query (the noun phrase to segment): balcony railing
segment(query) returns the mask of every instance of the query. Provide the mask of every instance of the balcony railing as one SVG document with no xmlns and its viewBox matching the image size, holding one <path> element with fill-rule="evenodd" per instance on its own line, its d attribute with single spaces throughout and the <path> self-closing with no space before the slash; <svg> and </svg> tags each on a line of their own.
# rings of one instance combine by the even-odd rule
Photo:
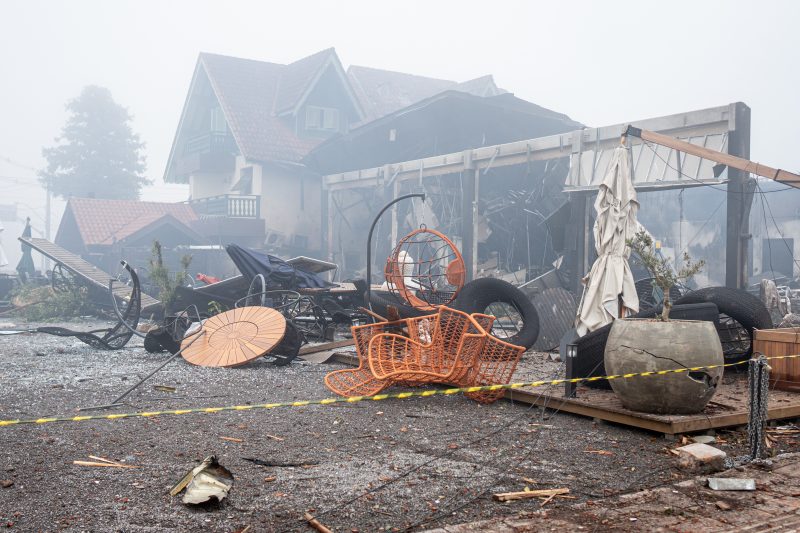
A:
<svg viewBox="0 0 800 533">
<path fill-rule="evenodd" d="M 222 195 L 192 200 L 189 202 L 198 215 L 256 219 L 260 218 L 260 196 L 254 195 Z"/>
<path fill-rule="evenodd" d="M 234 153 L 236 149 L 235 141 L 229 133 L 225 132 L 209 132 L 192 138 L 187 141 L 185 150 L 187 154 L 204 153 Z"/>
</svg>

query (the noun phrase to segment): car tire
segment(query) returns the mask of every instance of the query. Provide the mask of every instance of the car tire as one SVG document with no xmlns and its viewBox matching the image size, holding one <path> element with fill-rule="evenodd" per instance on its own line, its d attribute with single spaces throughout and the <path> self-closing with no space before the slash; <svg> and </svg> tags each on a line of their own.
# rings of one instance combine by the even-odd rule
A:
<svg viewBox="0 0 800 533">
<path fill-rule="evenodd" d="M 484 313 L 491 304 L 498 302 L 507 303 L 514 307 L 522 318 L 522 327 L 515 335 L 502 339 L 512 344 L 525 347 L 526 351 L 536 342 L 539 332 L 539 316 L 531 300 L 520 290 L 508 282 L 495 278 L 480 278 L 464 285 L 453 303 L 455 309 L 468 313 Z"/>
</svg>

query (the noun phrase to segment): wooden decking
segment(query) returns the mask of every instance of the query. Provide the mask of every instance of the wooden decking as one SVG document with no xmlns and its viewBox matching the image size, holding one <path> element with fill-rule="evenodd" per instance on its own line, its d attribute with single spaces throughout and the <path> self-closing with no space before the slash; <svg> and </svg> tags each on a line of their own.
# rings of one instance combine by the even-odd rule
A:
<svg viewBox="0 0 800 533">
<path fill-rule="evenodd" d="M 553 410 L 584 416 L 670 435 L 744 425 L 748 423 L 748 391 L 746 374 L 730 372 L 723 377 L 723 383 L 704 411 L 695 415 L 656 415 L 632 411 L 624 408 L 613 391 L 579 387 L 576 398 L 563 398 L 564 385 L 534 388 L 507 390 L 504 397 L 510 401 L 541 406 Z M 775 420 L 800 417 L 800 393 L 771 389 L 769 398 L 768 419 Z M 332 360 L 343 364 L 358 366 L 358 361 L 354 354 L 337 353 Z M 515 375 L 513 381 L 531 381 L 541 379 L 556 379 L 548 372 L 549 377 L 545 377 L 540 373 L 535 376 L 527 373 Z M 528 353 L 525 357 L 537 357 Z"/>
<path fill-rule="evenodd" d="M 553 391 L 542 389 L 533 389 L 506 391 L 506 398 L 518 402 L 548 407 L 547 408 L 658 432 L 666 434 L 688 433 L 747 424 L 748 420 L 748 395 L 746 374 L 730 374 L 725 376 L 721 387 L 703 412 L 695 415 L 654 415 L 625 409 L 613 391 L 591 389 L 580 386 L 576 398 L 566 398 L 562 396 L 563 386 Z M 772 389 L 769 396 L 768 419 L 773 420 L 800 417 L 800 394 Z"/>
<path fill-rule="evenodd" d="M 85 281 L 103 290 L 108 291 L 109 282 L 113 279 L 109 274 L 75 254 L 64 249 L 46 239 L 40 238 L 29 238 L 19 237 L 20 241 L 30 246 L 35 250 L 56 262 L 61 264 L 68 270 Z M 158 300 L 142 293 L 141 297 L 142 311 L 148 310 L 160 304 Z M 115 284 L 114 295 L 123 300 L 127 300 L 130 294 L 130 288 L 122 284 Z"/>
</svg>

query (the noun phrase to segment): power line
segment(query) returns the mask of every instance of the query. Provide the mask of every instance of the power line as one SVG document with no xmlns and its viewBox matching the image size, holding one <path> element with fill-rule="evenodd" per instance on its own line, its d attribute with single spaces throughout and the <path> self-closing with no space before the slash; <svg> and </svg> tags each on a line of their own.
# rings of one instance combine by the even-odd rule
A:
<svg viewBox="0 0 800 533">
<path fill-rule="evenodd" d="M 31 166 L 20 163 L 10 158 L 4 156 L 0 156 L 0 160 L 17 167 L 26 169 L 38 173 L 39 170 Z"/>
<path fill-rule="evenodd" d="M 793 263 L 800 269 L 800 261 L 794 258 L 794 251 L 789 246 L 783 234 L 778 226 L 773 213 L 771 205 L 764 195 L 764 192 L 758 183 L 757 188 L 761 196 L 762 201 L 768 209 L 774 227 L 785 247 Z M 788 273 L 789 277 L 793 277 L 793 273 Z M 769 243 L 770 247 L 770 257 L 771 255 L 771 243 Z"/>
</svg>

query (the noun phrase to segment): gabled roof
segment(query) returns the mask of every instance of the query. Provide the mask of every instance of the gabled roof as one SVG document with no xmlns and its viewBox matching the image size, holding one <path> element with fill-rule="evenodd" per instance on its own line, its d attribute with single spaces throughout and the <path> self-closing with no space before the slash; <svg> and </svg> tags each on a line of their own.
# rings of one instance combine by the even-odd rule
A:
<svg viewBox="0 0 800 533">
<path fill-rule="evenodd" d="M 111 245 L 117 243 L 124 245 L 135 242 L 145 237 L 152 239 L 152 234 L 163 235 L 165 230 L 171 227 L 179 230 L 188 240 L 180 244 L 199 244 L 206 240 L 185 222 L 178 219 L 169 213 L 159 215 L 157 214 L 148 215 L 130 223 L 121 229 L 113 236 L 106 239 L 102 244 Z M 119 233 L 125 235 L 123 238 L 118 238 Z"/>
<path fill-rule="evenodd" d="M 84 198 L 70 198 L 67 204 L 64 220 L 73 219 L 83 242 L 84 246 L 99 245 L 109 245 L 127 238 L 147 226 L 167 215 L 188 226 L 191 222 L 199 218 L 190 205 L 179 203 L 146 202 L 131 200 L 115 200 Z M 56 241 L 58 241 L 63 229 L 60 225 Z"/>
<path fill-rule="evenodd" d="M 295 130 L 296 124 L 287 115 L 296 114 L 325 72 L 333 71 L 340 80 L 361 125 L 447 90 L 454 90 L 483 97 L 496 95 L 505 92 L 497 87 L 490 75 L 459 83 L 451 81 L 365 67 L 353 66 L 345 72 L 334 49 L 328 48 L 287 65 L 206 53 L 200 54 L 172 146 L 164 178 L 168 182 L 176 181 L 174 170 L 175 160 L 188 141 L 183 128 L 199 104 L 192 104 L 194 95 L 213 96 L 218 102 L 240 154 L 247 160 L 280 163 L 298 163 L 324 139 L 299 136 Z"/>
<path fill-rule="evenodd" d="M 492 96 L 506 92 L 496 86 L 492 76 L 488 75 L 461 83 L 454 81 L 420 76 L 398 72 L 353 65 L 348 70 L 348 77 L 367 115 L 367 121 L 385 116 L 403 108 L 447 90 L 456 90 L 478 96 Z"/>
<path fill-rule="evenodd" d="M 293 110 L 311 87 L 313 83 L 318 77 L 322 69 L 336 54 L 334 48 L 329 48 L 285 66 L 278 85 L 278 89 L 274 105 L 275 114 L 280 115 L 287 111 Z"/>
<path fill-rule="evenodd" d="M 285 65 L 204 53 L 200 57 L 199 62 L 208 78 L 225 116 L 229 127 L 243 156 L 247 159 L 263 161 L 297 161 L 318 143 L 319 139 L 299 138 L 290 123 L 273 114 L 273 104 L 278 92 L 278 88 Z"/>
<path fill-rule="evenodd" d="M 229 129 L 241 154 L 248 160 L 296 163 L 322 140 L 318 138 L 305 138 L 297 135 L 293 121 L 282 117 L 296 111 L 304 102 L 318 80 L 329 67 L 333 68 L 341 80 L 357 114 L 363 118 L 364 114 L 333 47 L 286 65 L 208 53 L 200 54 L 174 139 L 165 176 L 165 181 L 173 181 L 172 171 L 173 159 L 185 141 L 181 139 L 181 132 L 190 109 L 190 101 L 201 85 L 207 83 L 222 109 Z"/>
</svg>

